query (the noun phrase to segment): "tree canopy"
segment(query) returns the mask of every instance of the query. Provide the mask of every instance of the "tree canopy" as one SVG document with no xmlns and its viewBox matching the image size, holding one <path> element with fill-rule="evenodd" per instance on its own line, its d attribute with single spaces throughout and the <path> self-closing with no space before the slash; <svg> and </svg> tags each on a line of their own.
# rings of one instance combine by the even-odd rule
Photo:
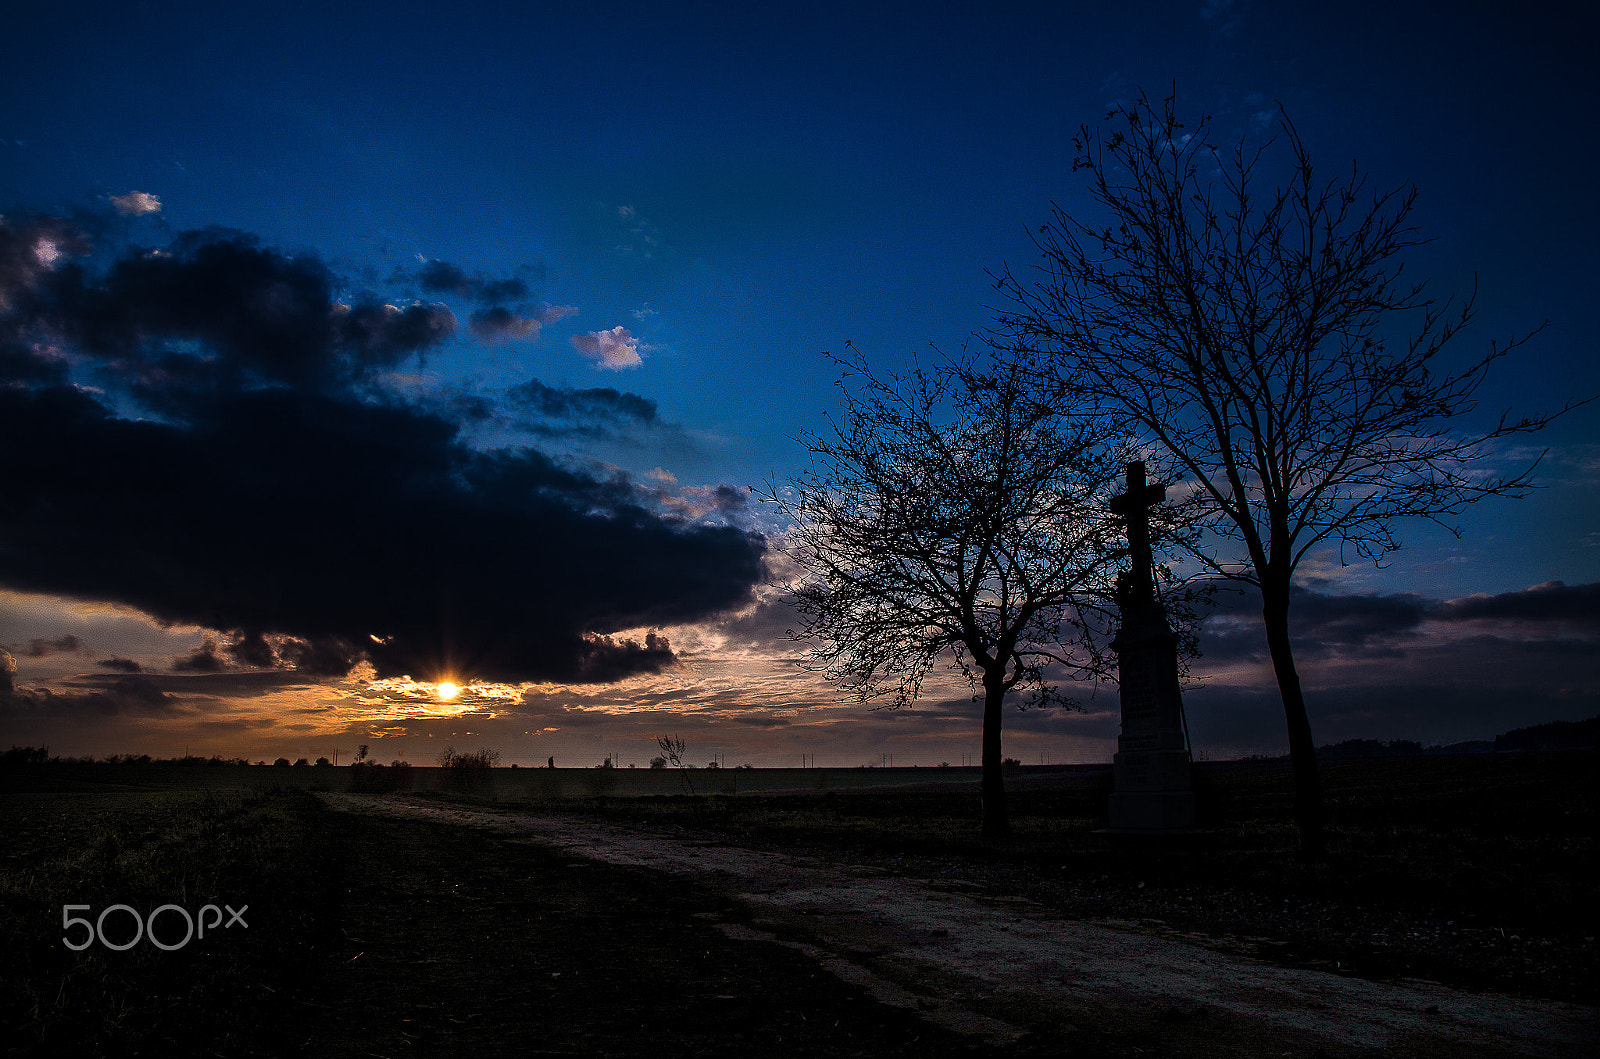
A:
<svg viewBox="0 0 1600 1059">
<path fill-rule="evenodd" d="M 1119 481 L 1124 454 L 1103 423 L 1077 416 L 1073 406 L 1034 398 L 1026 372 L 1006 358 L 968 356 L 881 377 L 854 351 L 838 362 L 846 407 L 829 432 L 805 436 L 814 463 L 786 489 L 765 495 L 794 521 L 781 547 L 804 573 L 787 586 L 802 623 L 795 636 L 809 644 L 806 662 L 856 699 L 894 709 L 916 701 L 928 671 L 945 659 L 984 700 L 984 830 L 995 834 L 1006 830 L 1000 735 L 1003 700 L 1010 692 L 1027 693 L 1022 705 L 1071 704 L 1063 682 L 1098 679 L 1108 668 L 1101 634 L 1108 626 L 1119 531 L 1106 512 L 1106 499 Z"/>
<path fill-rule="evenodd" d="M 999 314 L 995 339 L 1035 371 L 1042 393 L 1077 403 L 1115 422 L 1146 447 L 1163 476 L 1187 479 L 1174 510 L 1187 552 L 1214 575 L 1260 587 L 1267 637 L 1286 710 L 1302 834 L 1309 851 L 1321 851 L 1322 817 L 1314 747 L 1286 628 L 1290 586 L 1298 566 L 1320 546 L 1377 562 L 1400 545 L 1393 524 L 1409 516 L 1444 521 L 1486 496 L 1519 496 L 1531 483 L 1533 467 L 1493 470 L 1494 441 L 1543 428 L 1554 415 L 1510 417 L 1473 430 L 1476 395 L 1492 367 L 1528 340 L 1515 337 L 1452 369 L 1439 353 L 1473 317 L 1473 300 L 1439 302 L 1403 274 L 1402 254 L 1424 242 L 1409 219 L 1417 196 L 1414 187 L 1378 188 L 1354 165 L 1329 176 L 1316 167 L 1288 115 L 1281 116 L 1276 137 L 1259 146 L 1216 144 L 1208 118 L 1186 128 L 1170 96 L 1158 105 L 1143 95 L 1108 114 L 1109 130 L 1083 127 L 1074 145 L 1100 217 L 1073 217 L 1059 209 L 1039 230 L 1040 272 L 1020 277 L 1006 270 L 996 282 L 1010 302 Z"/>
</svg>

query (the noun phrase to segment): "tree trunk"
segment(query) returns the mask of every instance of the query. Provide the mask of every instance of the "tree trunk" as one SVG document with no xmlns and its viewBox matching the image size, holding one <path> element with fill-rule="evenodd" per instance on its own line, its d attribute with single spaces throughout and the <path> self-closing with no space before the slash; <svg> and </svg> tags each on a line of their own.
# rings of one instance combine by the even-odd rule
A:
<svg viewBox="0 0 1600 1059">
<path fill-rule="evenodd" d="M 1005 692 L 999 669 L 992 680 L 990 673 L 986 673 L 983 680 L 985 699 L 982 739 L 982 771 L 981 786 L 982 808 L 982 834 L 986 837 L 1003 837 L 1010 833 L 1002 764 L 1001 733 Z"/>
<path fill-rule="evenodd" d="M 1321 859 L 1325 850 L 1325 816 L 1321 783 L 1313 736 L 1298 675 L 1293 658 L 1288 629 L 1288 590 L 1268 587 L 1262 587 L 1264 603 L 1263 616 L 1267 640 L 1279 687 L 1285 713 L 1295 788 L 1294 813 L 1299 830 L 1301 855 L 1309 859 Z"/>
</svg>

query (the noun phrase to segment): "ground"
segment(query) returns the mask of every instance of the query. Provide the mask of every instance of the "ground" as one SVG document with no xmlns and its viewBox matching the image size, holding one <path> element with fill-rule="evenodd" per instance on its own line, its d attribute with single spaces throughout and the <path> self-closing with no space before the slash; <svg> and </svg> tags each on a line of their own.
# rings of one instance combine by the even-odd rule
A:
<svg viewBox="0 0 1600 1059">
<path fill-rule="evenodd" d="M 1013 837 L 994 843 L 977 835 L 975 793 L 962 782 L 795 793 L 497 800 L 491 784 L 466 792 L 356 793 L 324 780 L 321 790 L 239 788 L 224 771 L 49 767 L 0 775 L 0 1023 L 6 1055 L 836 1055 L 1323 1056 L 1592 1055 L 1596 1024 L 1595 756 L 1485 757 L 1475 761 L 1372 763 L 1327 771 L 1334 857 L 1314 864 L 1295 859 L 1282 771 L 1271 766 L 1196 768 L 1210 831 L 1185 847 L 1127 847 L 1094 835 L 1106 778 L 1095 771 L 1013 775 Z M 63 907 L 198 908 L 207 901 L 247 907 L 248 926 L 173 949 L 64 946 Z"/>
<path fill-rule="evenodd" d="M 560 894 L 584 893 L 587 908 L 542 908 L 535 917 L 578 915 L 590 924 L 676 916 L 701 941 L 668 943 L 666 962 L 633 951 L 636 921 L 620 955 L 568 970 L 573 950 L 515 959 L 525 983 L 518 991 L 461 989 L 482 1000 L 455 1039 L 528 1042 L 526 1012 L 549 1011 L 552 995 L 567 989 L 560 1010 L 599 1004 L 591 1014 L 623 1037 L 598 1041 L 584 1028 L 579 1052 L 627 1054 L 627 1027 L 662 1026 L 661 1045 L 676 1044 L 662 1016 L 673 1012 L 681 1025 L 711 1018 L 723 1027 L 728 1055 L 758 1049 L 799 1054 L 989 1053 L 1003 1045 L 1009 1054 L 1221 1056 L 1296 1055 L 1580 1055 L 1595 1037 L 1595 1012 L 1584 1006 L 1457 990 L 1419 980 L 1386 983 L 1237 956 L 1240 939 L 1182 936 L 1141 922 L 1062 919 L 1037 902 L 949 876 L 933 879 L 599 821 L 591 816 L 533 815 L 432 800 L 329 794 L 333 808 L 368 819 L 369 834 L 406 833 L 435 842 L 462 841 L 437 829 L 453 825 L 480 845 L 565 852 L 564 873 L 636 872 L 603 880 L 623 885 L 625 897 L 590 884 L 560 886 Z M 526 883 L 496 875 L 440 880 L 427 900 L 461 906 L 487 938 L 519 900 L 494 895 L 527 892 Z M 417 893 L 385 893 L 400 880 L 385 878 L 360 906 L 389 909 L 388 931 L 415 918 Z M 775 1017 L 799 1009 L 807 1021 L 832 1019 L 841 1028 L 800 1050 L 807 1026 L 792 1026 L 787 1044 Z M 374 996 L 390 995 L 404 950 L 372 973 Z M 390 1026 L 388 1054 L 412 1054 L 406 1029 Z M 567 1032 L 590 1021 L 566 1019 L 547 1041 L 559 1050 Z M 787 979 L 781 1003 L 751 985 Z M 721 976 L 692 957 L 720 951 Z M 615 959 L 643 973 L 636 980 L 617 977 Z M 735 946 L 709 940 L 713 928 Z M 683 994 L 680 974 L 698 983 Z M 443 976 L 462 987 L 459 970 Z"/>
</svg>

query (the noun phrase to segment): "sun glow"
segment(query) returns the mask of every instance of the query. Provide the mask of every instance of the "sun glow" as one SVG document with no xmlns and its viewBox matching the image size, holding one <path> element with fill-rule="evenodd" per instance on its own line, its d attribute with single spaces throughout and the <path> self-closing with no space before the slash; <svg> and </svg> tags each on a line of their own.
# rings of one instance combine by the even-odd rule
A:
<svg viewBox="0 0 1600 1059">
<path fill-rule="evenodd" d="M 460 693 L 461 688 L 453 682 L 441 682 L 437 687 L 437 694 L 440 699 L 447 701 L 453 699 Z"/>
</svg>

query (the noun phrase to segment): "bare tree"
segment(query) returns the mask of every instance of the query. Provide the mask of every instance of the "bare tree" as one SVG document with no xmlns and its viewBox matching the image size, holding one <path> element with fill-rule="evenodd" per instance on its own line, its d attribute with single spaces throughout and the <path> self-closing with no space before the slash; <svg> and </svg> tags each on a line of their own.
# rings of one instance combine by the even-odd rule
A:
<svg viewBox="0 0 1600 1059">
<path fill-rule="evenodd" d="M 674 768 L 679 770 L 680 780 L 688 794 L 696 794 L 687 770 L 689 767 L 682 757 L 686 751 L 686 743 L 682 738 L 664 734 L 657 738 L 657 743 L 663 754 L 661 767 L 666 767 L 668 763 Z M 652 768 L 656 767 L 655 763 L 656 759 L 652 759 Z"/>
<path fill-rule="evenodd" d="M 1285 711 L 1296 785 L 1296 815 L 1304 851 L 1318 856 L 1323 848 L 1323 807 L 1313 739 L 1288 632 L 1291 583 L 1302 560 L 1321 546 L 1376 562 L 1400 546 L 1392 525 L 1405 516 L 1443 521 L 1484 496 L 1519 496 L 1529 486 L 1532 466 L 1506 475 L 1483 470 L 1497 439 L 1541 429 L 1553 415 L 1501 419 L 1488 429 L 1461 431 L 1486 372 L 1530 336 L 1499 344 L 1457 371 L 1441 370 L 1434 356 L 1473 316 L 1472 298 L 1457 306 L 1428 297 L 1424 284 L 1402 280 L 1400 254 L 1424 242 L 1408 222 L 1416 189 L 1374 190 L 1356 166 L 1329 179 L 1319 174 L 1288 116 L 1282 114 L 1277 136 L 1259 149 L 1215 147 L 1207 119 L 1188 130 L 1178 121 L 1171 96 L 1157 107 L 1144 96 L 1109 113 L 1112 132 L 1081 128 L 1075 168 L 1087 172 L 1090 194 L 1107 215 L 1090 223 L 1057 211 L 1037 235 L 1044 277 L 1021 281 L 1007 270 L 996 282 L 1011 302 L 998 316 L 997 336 L 1061 392 L 1119 420 L 1153 450 L 1164 471 L 1191 480 L 1177 517 L 1189 526 L 1185 549 L 1214 575 L 1256 586 L 1261 594 L 1266 637 Z M 1288 174 L 1281 186 L 1262 191 L 1262 167 L 1285 154 Z"/>
<path fill-rule="evenodd" d="M 1001 749 L 1002 707 L 1009 692 L 1031 692 L 1019 705 L 1072 704 L 1059 682 L 1103 676 L 1105 658 L 1098 645 L 1111 592 L 1118 528 L 1105 514 L 1106 498 L 1117 483 L 1121 457 L 1098 426 L 1028 397 L 1029 378 L 1014 365 L 970 356 L 879 378 L 856 351 L 839 359 L 846 408 L 829 435 L 805 435 L 814 463 L 789 489 L 764 494 L 795 522 L 782 548 L 806 573 L 788 587 L 803 626 L 793 636 L 809 645 L 806 663 L 858 701 L 892 709 L 913 704 L 930 669 L 943 658 L 960 671 L 983 702 L 982 789 L 984 834 L 1008 832 Z"/>
</svg>

